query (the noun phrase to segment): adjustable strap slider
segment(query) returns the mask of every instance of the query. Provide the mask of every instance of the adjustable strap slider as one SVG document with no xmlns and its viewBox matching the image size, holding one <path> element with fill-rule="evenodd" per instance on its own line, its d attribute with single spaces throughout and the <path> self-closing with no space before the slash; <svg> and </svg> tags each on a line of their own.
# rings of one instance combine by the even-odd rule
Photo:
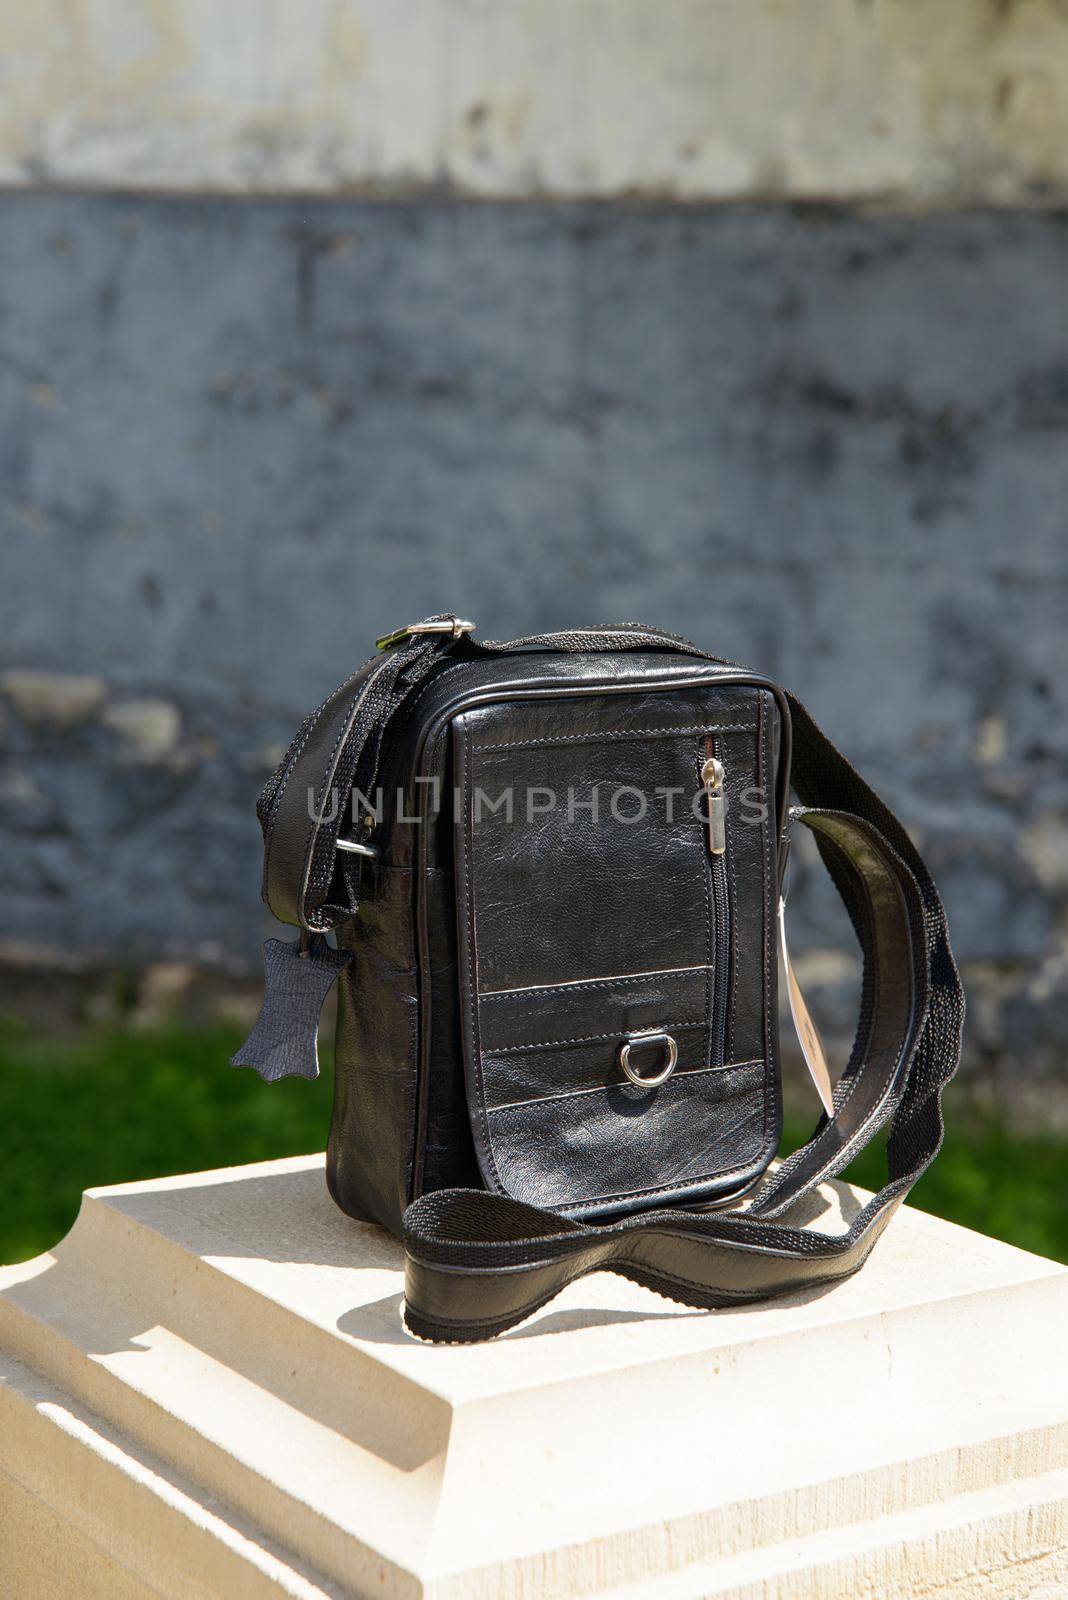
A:
<svg viewBox="0 0 1068 1600">
<path fill-rule="evenodd" d="M 474 631 L 476 623 L 458 618 L 450 614 L 442 617 L 426 619 L 422 621 L 404 626 L 376 639 L 376 649 L 380 651 L 386 650 L 414 635 L 427 634 L 447 634 L 455 640 Z"/>
</svg>

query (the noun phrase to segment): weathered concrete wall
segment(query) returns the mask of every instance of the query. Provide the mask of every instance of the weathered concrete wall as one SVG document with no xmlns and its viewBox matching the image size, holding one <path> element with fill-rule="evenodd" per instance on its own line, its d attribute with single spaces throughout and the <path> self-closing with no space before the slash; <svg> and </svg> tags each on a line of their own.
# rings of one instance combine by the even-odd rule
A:
<svg viewBox="0 0 1068 1600">
<path fill-rule="evenodd" d="M 431 188 L 488 196 L 891 199 L 909 203 L 1025 203 L 1068 194 L 1068 11 L 1061 0 L 675 0 L 326 0 L 267 6 L 259 0 L 40 0 L 0 7 L 0 182 L 198 190 L 421 192 Z"/>
<path fill-rule="evenodd" d="M 0 477 L 2 500 L 0 877 L 6 940 L 83 958 L 253 963 L 260 933 L 255 792 L 301 714 L 368 652 L 375 632 L 445 606 L 473 616 L 490 635 L 613 617 L 659 621 L 789 682 L 917 830 L 942 883 L 973 989 L 971 1048 L 1051 1058 L 1064 1038 L 1067 989 L 1068 228 L 1060 218 L 1009 214 L 878 221 L 781 209 L 671 210 L 157 201 L 22 196 L 0 200 Z M 835 978 L 842 923 L 800 882 L 794 924 L 815 976 Z"/>
</svg>

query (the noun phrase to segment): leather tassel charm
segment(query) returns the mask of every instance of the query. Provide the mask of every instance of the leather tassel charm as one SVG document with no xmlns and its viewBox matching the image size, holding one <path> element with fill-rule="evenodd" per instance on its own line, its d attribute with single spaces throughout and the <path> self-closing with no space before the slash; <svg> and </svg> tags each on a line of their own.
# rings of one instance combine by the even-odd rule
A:
<svg viewBox="0 0 1068 1600">
<path fill-rule="evenodd" d="M 322 934 L 311 934 L 291 943 L 271 938 L 264 943 L 265 994 L 258 1019 L 245 1042 L 230 1060 L 233 1067 L 252 1067 L 268 1083 L 293 1075 L 315 1080 L 319 1074 L 317 1042 L 319 1016 L 327 993 L 352 955 L 333 949 Z"/>
</svg>

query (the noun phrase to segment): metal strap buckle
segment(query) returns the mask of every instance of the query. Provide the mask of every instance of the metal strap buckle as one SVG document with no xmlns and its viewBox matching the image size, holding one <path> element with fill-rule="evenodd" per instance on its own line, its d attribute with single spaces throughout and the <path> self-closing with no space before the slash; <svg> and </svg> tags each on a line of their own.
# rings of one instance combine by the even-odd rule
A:
<svg viewBox="0 0 1068 1600">
<path fill-rule="evenodd" d="M 373 831 L 376 818 L 373 812 L 368 811 L 364 815 L 358 831 L 362 838 L 349 839 L 338 837 L 335 843 L 335 849 L 341 852 L 377 861 L 379 850 L 365 841 Z"/>
<path fill-rule="evenodd" d="M 451 616 L 430 619 L 404 626 L 375 640 L 376 650 L 383 651 L 413 635 L 426 634 L 447 634 L 456 639 L 474 631 L 476 623 Z"/>
<path fill-rule="evenodd" d="M 338 838 L 335 844 L 336 850 L 347 853 L 356 855 L 374 860 L 378 858 L 378 849 L 353 840 Z"/>
<path fill-rule="evenodd" d="M 675 1069 L 678 1056 L 677 1044 L 671 1036 L 660 1030 L 631 1034 L 620 1047 L 620 1065 L 626 1077 L 639 1088 L 646 1089 L 657 1087 L 667 1081 Z M 631 1049 L 650 1045 L 660 1046 L 666 1057 L 665 1063 L 660 1072 L 650 1076 L 642 1076 L 630 1064 Z"/>
</svg>

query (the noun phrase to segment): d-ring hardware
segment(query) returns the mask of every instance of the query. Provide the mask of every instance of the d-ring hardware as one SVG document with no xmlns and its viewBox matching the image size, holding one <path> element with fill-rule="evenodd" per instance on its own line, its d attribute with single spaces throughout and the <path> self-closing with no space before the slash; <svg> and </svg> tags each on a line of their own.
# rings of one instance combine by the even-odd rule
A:
<svg viewBox="0 0 1068 1600">
<path fill-rule="evenodd" d="M 671 1036 L 661 1031 L 656 1030 L 631 1034 L 620 1047 L 620 1065 L 626 1077 L 639 1088 L 648 1089 L 656 1087 L 667 1081 L 674 1071 L 678 1056 L 677 1044 Z M 650 1076 L 641 1076 L 629 1062 L 632 1048 L 644 1048 L 648 1046 L 659 1046 L 666 1056 L 665 1063 L 660 1072 Z"/>
</svg>

